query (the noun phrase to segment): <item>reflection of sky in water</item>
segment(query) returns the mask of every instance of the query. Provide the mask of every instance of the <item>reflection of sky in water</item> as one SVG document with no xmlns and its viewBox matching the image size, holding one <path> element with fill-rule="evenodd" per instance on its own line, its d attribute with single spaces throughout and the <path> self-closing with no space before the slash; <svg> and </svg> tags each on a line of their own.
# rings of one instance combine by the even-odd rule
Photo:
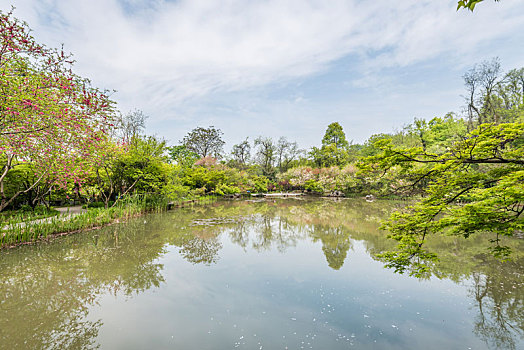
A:
<svg viewBox="0 0 524 350">
<path fill-rule="evenodd" d="M 221 239 L 223 246 L 218 264 L 209 266 L 193 265 L 183 260 L 173 247 L 159 262 L 163 264 L 166 283 L 156 290 L 151 290 L 125 302 L 111 297 L 102 298 L 100 305 L 93 310 L 91 317 L 105 319 L 99 339 L 110 348 L 139 348 L 226 349 L 233 348 L 256 349 L 344 349 L 352 346 L 356 348 L 421 349 L 450 349 L 466 345 L 481 349 L 484 345 L 471 333 L 474 314 L 467 298 L 465 288 L 448 281 L 435 280 L 422 282 L 408 277 L 395 275 L 370 258 L 361 242 L 356 242 L 342 268 L 336 271 L 328 267 L 319 242 L 303 241 L 281 253 L 274 250 L 255 252 L 230 243 L 228 235 L 222 234 Z"/>
<path fill-rule="evenodd" d="M 83 280 L 88 297 L 81 294 L 87 316 L 81 313 L 74 317 L 98 327 L 98 331 L 81 336 L 106 349 L 349 349 L 482 349 L 488 346 L 474 331 L 478 325 L 479 309 L 472 294 L 473 278 L 457 284 L 447 279 L 420 280 L 395 274 L 370 257 L 369 252 L 388 245 L 377 231 L 377 218 L 385 216 L 379 204 L 314 202 L 306 205 L 292 200 L 270 204 L 259 203 L 244 207 L 239 203 L 197 209 L 199 213 L 186 209 L 139 219 L 124 225 L 110 227 L 97 233 L 67 237 L 50 245 L 23 249 L 6 256 L 18 262 L 29 260 L 44 271 L 48 265 L 51 272 L 42 279 L 11 264 L 5 273 L 24 280 L 32 278 L 41 286 L 42 307 L 50 309 L 61 303 L 45 304 L 56 295 L 60 301 L 68 296 L 60 287 Z M 516 293 L 508 299 L 518 305 L 512 324 L 522 322 L 522 298 L 515 288 L 498 293 Z M 22 342 L 24 337 L 11 328 L 0 340 Z M 502 343 L 518 349 L 522 342 L 517 334 L 513 334 L 510 342 Z M 5 305 L 17 305 L 16 293 L 11 293 Z M 489 297 L 484 304 L 488 315 L 494 309 Z M 498 338 L 499 329 L 494 329 L 487 337 Z M 490 285 L 488 292 L 492 298 L 496 298 Z M 496 348 L 497 343 L 490 340 L 491 347 Z M 62 319 L 58 324 L 68 324 Z"/>
</svg>

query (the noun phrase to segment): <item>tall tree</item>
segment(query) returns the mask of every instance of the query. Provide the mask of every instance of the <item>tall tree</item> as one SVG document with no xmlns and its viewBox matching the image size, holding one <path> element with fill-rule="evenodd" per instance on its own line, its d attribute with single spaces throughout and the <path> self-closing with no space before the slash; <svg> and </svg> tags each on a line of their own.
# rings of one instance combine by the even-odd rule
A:
<svg viewBox="0 0 524 350">
<path fill-rule="evenodd" d="M 210 156 L 217 158 L 220 158 L 225 143 L 222 139 L 223 132 L 213 126 L 209 126 L 208 128 L 198 127 L 194 129 L 183 138 L 182 143 L 188 149 L 202 158 Z"/>
<path fill-rule="evenodd" d="M 338 122 L 334 122 L 329 124 L 322 140 L 322 145 L 327 146 L 333 144 L 336 148 L 341 149 L 346 149 L 349 145 L 342 127 Z"/>
<path fill-rule="evenodd" d="M 480 124 L 488 122 L 500 123 L 500 117 L 497 110 L 495 92 L 500 82 L 501 68 L 499 58 L 495 58 L 490 61 L 485 61 L 480 64 L 475 66 L 467 72 L 463 76 L 467 92 L 466 98 L 470 128 L 476 122 Z"/>
<path fill-rule="evenodd" d="M 251 146 L 248 140 L 248 138 L 245 139 L 245 140 L 240 143 L 233 146 L 231 154 L 232 154 L 233 158 L 233 160 L 237 166 L 241 167 L 245 167 L 247 164 L 249 160 L 250 156 Z"/>
<path fill-rule="evenodd" d="M 175 145 L 177 146 L 168 147 L 167 149 L 170 157 L 173 162 L 185 168 L 188 168 L 194 165 L 194 164 L 199 158 L 197 154 L 193 152 L 183 145 Z"/>
<path fill-rule="evenodd" d="M 257 161 L 260 166 L 262 170 L 263 175 L 270 177 L 275 177 L 275 166 L 274 166 L 276 155 L 276 146 L 273 140 L 268 137 L 264 138 L 260 136 L 256 139 L 254 143 L 256 148 L 257 148 L 256 153 Z"/>
<path fill-rule="evenodd" d="M 277 165 L 280 172 L 284 172 L 288 170 L 292 162 L 300 155 L 301 151 L 298 147 L 297 142 L 292 142 L 288 141 L 285 137 L 280 137 L 277 143 L 276 147 L 276 151 Z"/>
<path fill-rule="evenodd" d="M 89 81 L 73 74 L 71 58 L 61 50 L 51 49 L 37 43 L 31 35 L 27 24 L 14 18 L 11 12 L 7 14 L 0 12 L 0 183 L 0 211 L 7 207 L 16 197 L 33 189 L 45 179 L 64 188 L 69 181 L 80 182 L 87 172 L 82 163 L 100 146 L 102 140 L 106 138 L 114 123 L 112 104 L 106 92 L 91 87 Z M 9 172 L 16 167 L 29 161 L 35 173 L 34 181 L 26 187 L 18 189 L 11 193 L 4 192 L 4 182 Z"/>
<path fill-rule="evenodd" d="M 122 141 L 125 143 L 129 143 L 131 140 L 136 139 L 140 136 L 142 136 L 145 130 L 145 123 L 148 118 L 143 111 L 136 109 L 131 111 L 124 115 L 120 115 L 118 119 L 118 128 L 121 134 Z"/>
<path fill-rule="evenodd" d="M 338 122 L 334 122 L 329 124 L 324 135 L 321 148 L 314 147 L 310 150 L 309 154 L 316 166 L 321 167 L 342 166 L 348 163 L 349 159 L 348 149 L 349 145 L 342 127 Z"/>
</svg>

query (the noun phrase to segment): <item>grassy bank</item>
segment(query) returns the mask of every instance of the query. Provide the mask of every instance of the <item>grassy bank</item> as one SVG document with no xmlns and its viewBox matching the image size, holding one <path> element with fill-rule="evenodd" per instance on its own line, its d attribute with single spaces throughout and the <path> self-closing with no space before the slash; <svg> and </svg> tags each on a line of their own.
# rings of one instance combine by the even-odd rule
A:
<svg viewBox="0 0 524 350">
<path fill-rule="evenodd" d="M 26 221 L 31 221 L 50 217 L 59 215 L 61 213 L 54 209 L 43 206 L 37 206 L 34 210 L 28 206 L 24 206 L 18 210 L 12 210 L 0 212 L 0 228 L 11 223 L 16 223 Z"/>
<path fill-rule="evenodd" d="M 50 217 L 44 220 L 32 221 L 27 221 L 25 216 L 15 216 L 11 218 L 7 224 L 0 225 L 0 248 L 11 247 L 27 243 L 43 240 L 55 236 L 74 233 L 85 230 L 101 227 L 117 221 L 124 220 L 149 212 L 159 212 L 167 210 L 171 206 L 181 206 L 191 204 L 204 204 L 216 201 L 216 197 L 205 196 L 190 200 L 179 200 L 174 202 L 170 202 L 165 198 L 157 196 L 145 195 L 139 195 L 130 197 L 118 202 L 114 207 L 106 208 L 92 208 L 83 213 L 69 216 L 56 216 Z"/>
</svg>

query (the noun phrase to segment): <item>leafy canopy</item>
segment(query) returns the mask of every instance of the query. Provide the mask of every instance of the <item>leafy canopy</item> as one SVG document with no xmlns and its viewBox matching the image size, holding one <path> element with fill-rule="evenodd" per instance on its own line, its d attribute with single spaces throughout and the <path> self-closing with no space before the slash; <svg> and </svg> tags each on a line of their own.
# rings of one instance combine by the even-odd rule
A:
<svg viewBox="0 0 524 350">
<path fill-rule="evenodd" d="M 492 123 L 482 124 L 457 141 L 444 147 L 426 146 L 405 147 L 393 145 L 390 138 L 379 139 L 374 145 L 383 152 L 367 158 L 361 163 L 361 167 L 372 174 L 374 170 L 383 174 L 391 171 L 410 174 L 412 187 L 423 181 L 427 184 L 424 197 L 417 204 L 407 207 L 404 211 L 394 213 L 384 226 L 390 233 L 390 237 L 398 241 L 398 250 L 381 254 L 387 265 L 399 272 L 407 272 L 419 276 L 426 273 L 436 256 L 424 248 L 424 243 L 431 234 L 444 233 L 466 237 L 476 233 L 487 232 L 492 234 L 490 251 L 496 256 L 506 258 L 510 253 L 510 249 L 502 243 L 502 236 L 511 236 L 524 229 L 524 122 L 497 124 Z M 428 129 L 431 134 L 437 133 L 438 123 Z"/>
<path fill-rule="evenodd" d="M 196 154 L 201 158 L 204 158 L 210 156 L 217 158 L 219 158 L 222 153 L 225 142 L 222 139 L 223 132 L 213 126 L 207 127 L 209 128 L 198 127 L 194 129 L 183 138 L 182 143 L 187 149 Z"/>
</svg>

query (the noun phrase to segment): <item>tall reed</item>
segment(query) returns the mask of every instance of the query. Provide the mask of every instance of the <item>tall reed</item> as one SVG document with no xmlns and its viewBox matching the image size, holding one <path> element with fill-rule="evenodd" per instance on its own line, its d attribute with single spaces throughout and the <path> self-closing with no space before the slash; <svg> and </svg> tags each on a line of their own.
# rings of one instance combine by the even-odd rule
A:
<svg viewBox="0 0 524 350">
<path fill-rule="evenodd" d="M 35 241 L 40 239 L 44 239 L 53 234 L 67 233 L 90 228 L 99 227 L 110 223 L 118 219 L 128 219 L 139 215 L 146 212 L 161 212 L 168 208 L 169 201 L 164 197 L 156 195 L 146 194 L 129 196 L 117 202 L 116 205 L 110 208 L 92 208 L 85 212 L 79 214 L 66 216 L 57 216 L 37 221 L 20 221 L 16 217 L 4 224 L 0 227 L 0 247 L 14 245 L 25 242 Z"/>
</svg>

